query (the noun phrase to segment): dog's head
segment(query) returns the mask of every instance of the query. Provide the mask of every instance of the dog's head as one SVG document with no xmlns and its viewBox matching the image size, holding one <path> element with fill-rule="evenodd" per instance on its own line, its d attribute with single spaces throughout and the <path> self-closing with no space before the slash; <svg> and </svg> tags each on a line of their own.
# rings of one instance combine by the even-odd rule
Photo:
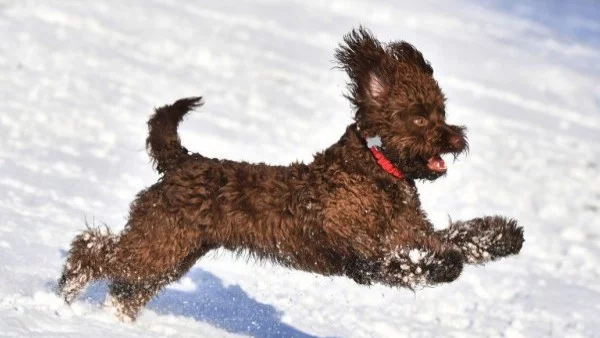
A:
<svg viewBox="0 0 600 338">
<path fill-rule="evenodd" d="M 361 27 L 344 36 L 344 41 L 336 51 L 336 57 L 340 67 L 346 71 L 350 78 L 348 98 L 356 107 L 355 120 L 363 138 L 379 136 L 381 140 L 381 152 L 389 159 L 409 178 L 434 180 L 446 173 L 446 166 L 440 155 L 450 153 L 455 157 L 467 149 L 467 143 L 464 127 L 446 124 L 445 97 L 433 75 L 433 69 L 420 52 L 407 42 L 400 41 L 383 44 L 373 37 L 369 31 Z"/>
</svg>

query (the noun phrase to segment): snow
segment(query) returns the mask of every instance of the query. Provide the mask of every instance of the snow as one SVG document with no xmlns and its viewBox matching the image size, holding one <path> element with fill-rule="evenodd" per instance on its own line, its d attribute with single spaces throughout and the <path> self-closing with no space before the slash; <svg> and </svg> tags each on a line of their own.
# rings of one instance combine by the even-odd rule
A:
<svg viewBox="0 0 600 338">
<path fill-rule="evenodd" d="M 414 263 L 418 263 L 423 257 L 426 253 L 419 251 L 421 250 L 415 249 L 411 249 L 413 250 L 410 250 L 408 255 L 411 262 Z"/>
<path fill-rule="evenodd" d="M 192 2 L 165 0 L 97 1 L 32 1 L 0 0 L 0 273 L 0 337 L 222 337 L 245 336 L 274 337 L 470 337 L 493 336 L 526 337 L 594 337 L 600 330 L 600 140 L 600 8 L 593 2 L 532 1 L 508 2 L 351 0 L 278 2 L 273 0 Z M 133 324 L 121 323 L 103 307 L 106 284 L 96 284 L 69 308 L 53 292 L 71 238 L 85 227 L 86 218 L 120 231 L 134 193 L 157 180 L 144 150 L 147 118 L 153 108 L 186 96 L 204 95 L 207 105 L 182 124 L 183 145 L 206 156 L 284 164 L 297 160 L 310 161 L 312 154 L 337 140 L 350 120 L 350 105 L 342 96 L 346 77 L 332 66 L 333 50 L 344 34 L 361 22 L 384 40 L 404 39 L 416 45 L 432 63 L 437 79 L 448 96 L 449 122 L 467 124 L 471 152 L 449 166 L 448 177 L 419 186 L 423 203 L 436 227 L 446 227 L 449 215 L 455 220 L 498 214 L 516 218 L 525 228 L 526 241 L 520 256 L 482 266 L 468 266 L 459 279 L 451 284 L 415 291 L 378 286 L 364 287 L 344 278 L 330 278 L 289 270 L 266 263 L 234 259 L 228 252 L 217 252 L 202 260 L 178 283 L 167 288 Z"/>
</svg>

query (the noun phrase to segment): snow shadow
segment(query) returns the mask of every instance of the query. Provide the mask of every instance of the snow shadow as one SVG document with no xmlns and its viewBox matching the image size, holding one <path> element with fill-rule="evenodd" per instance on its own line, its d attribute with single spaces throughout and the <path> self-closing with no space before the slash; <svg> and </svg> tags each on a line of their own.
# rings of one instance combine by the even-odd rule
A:
<svg viewBox="0 0 600 338">
<path fill-rule="evenodd" d="M 232 333 L 246 334 L 256 337 L 317 337 L 301 331 L 281 321 L 281 312 L 277 311 L 273 306 L 261 303 L 253 299 L 237 285 L 225 286 L 218 277 L 206 271 L 196 268 L 185 276 L 191 279 L 195 285 L 195 289 L 191 291 L 182 291 L 174 289 L 168 289 L 150 303 L 148 307 L 158 313 L 178 315 L 192 317 L 199 321 L 206 322 Z"/>
<path fill-rule="evenodd" d="M 200 321 L 208 323 L 232 333 L 249 335 L 255 337 L 275 338 L 284 337 L 314 338 L 318 337 L 301 331 L 281 321 L 282 313 L 270 305 L 261 303 L 253 299 L 237 285 L 225 286 L 217 276 L 201 269 L 194 268 L 184 278 L 190 278 L 193 283 L 185 282 L 180 289 L 167 288 L 156 298 L 148 304 L 147 308 L 157 313 L 190 317 Z M 92 303 L 102 304 L 105 300 L 107 289 L 107 282 L 98 282 L 89 286 L 82 298 Z"/>
</svg>

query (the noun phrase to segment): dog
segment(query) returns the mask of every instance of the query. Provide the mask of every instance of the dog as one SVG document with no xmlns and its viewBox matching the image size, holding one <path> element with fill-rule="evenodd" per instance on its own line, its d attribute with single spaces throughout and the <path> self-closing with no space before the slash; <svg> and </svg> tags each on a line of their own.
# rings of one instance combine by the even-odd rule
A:
<svg viewBox="0 0 600 338">
<path fill-rule="evenodd" d="M 446 174 L 447 167 L 441 155 L 459 156 L 468 149 L 465 127 L 446 124 L 445 97 L 434 77 L 431 65 L 415 47 L 404 41 L 381 43 L 366 28 L 360 27 L 346 34 L 335 55 L 338 64 L 350 77 L 347 97 L 355 108 L 354 121 L 336 143 L 314 157 L 312 164 L 294 163 L 288 166 L 274 166 L 210 158 L 186 151 L 176 131 L 186 113 L 204 104 L 201 97 L 186 98 L 156 109 L 148 124 L 147 149 L 155 167 L 162 175 L 157 183 L 140 192 L 132 203 L 125 229 L 118 235 L 90 227 L 74 238 L 58 287 L 59 294 L 70 304 L 91 280 L 110 280 L 108 303 L 113 305 L 122 320 L 134 320 L 142 308 L 166 285 L 179 279 L 208 251 L 221 248 L 271 261 L 287 267 L 328 276 L 345 276 L 362 285 L 380 284 L 411 289 L 454 281 L 461 273 L 464 264 L 480 264 L 519 253 L 524 241 L 523 230 L 515 220 L 495 215 L 452 223 L 445 229 L 436 231 L 422 209 L 415 180 L 433 181 Z"/>
</svg>

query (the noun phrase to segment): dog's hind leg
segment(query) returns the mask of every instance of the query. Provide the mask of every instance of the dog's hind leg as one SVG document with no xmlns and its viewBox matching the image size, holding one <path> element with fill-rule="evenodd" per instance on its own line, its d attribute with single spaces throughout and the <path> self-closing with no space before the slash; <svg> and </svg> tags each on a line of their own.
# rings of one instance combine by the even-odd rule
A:
<svg viewBox="0 0 600 338">
<path fill-rule="evenodd" d="M 102 279 L 127 282 L 133 284 L 142 281 L 156 281 L 168 275 L 193 252 L 202 244 L 201 237 L 201 232 L 192 227 L 188 228 L 176 226 L 174 221 L 165 225 L 159 225 L 149 219 L 136 219 L 128 224 L 125 230 L 118 236 L 108 233 L 103 233 L 97 229 L 88 229 L 74 239 L 61 277 L 58 284 L 58 291 L 67 303 L 71 303 L 90 281 Z"/>
<path fill-rule="evenodd" d="M 75 237 L 72 243 L 68 258 L 58 283 L 58 293 L 67 303 L 71 303 L 86 286 L 90 282 L 94 280 L 104 278 L 108 262 L 111 258 L 114 252 L 114 248 L 117 238 L 107 230 L 103 233 L 100 229 L 93 229 L 89 228 L 81 234 Z"/>
<path fill-rule="evenodd" d="M 467 263 L 474 264 L 480 264 L 519 253 L 524 241 L 523 234 L 523 228 L 518 226 L 516 221 L 499 216 L 489 216 L 482 218 L 477 218 L 467 221 L 461 221 L 453 223 L 446 229 L 435 232 L 441 238 L 440 239 L 456 246 L 462 253 Z"/>
<path fill-rule="evenodd" d="M 131 321 L 135 320 L 140 310 L 164 287 L 170 283 L 179 279 L 189 271 L 198 259 L 213 248 L 205 245 L 194 250 L 177 265 L 162 275 L 151 279 L 133 282 L 125 281 L 114 281 L 110 286 L 109 293 L 105 304 L 114 310 L 117 317 L 123 321 Z"/>
</svg>

